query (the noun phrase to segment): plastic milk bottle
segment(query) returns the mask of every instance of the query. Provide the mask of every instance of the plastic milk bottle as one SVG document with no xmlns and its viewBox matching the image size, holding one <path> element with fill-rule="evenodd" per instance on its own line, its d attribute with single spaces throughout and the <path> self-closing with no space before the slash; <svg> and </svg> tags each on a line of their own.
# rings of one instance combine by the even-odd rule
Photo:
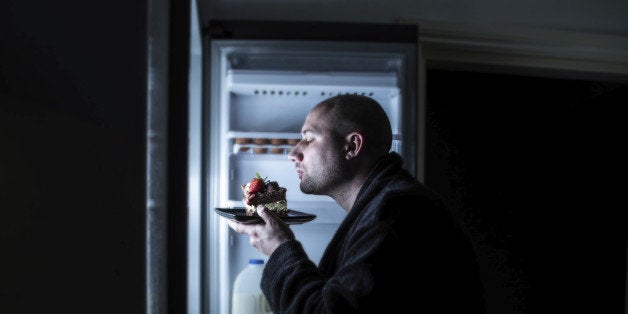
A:
<svg viewBox="0 0 628 314">
<path fill-rule="evenodd" d="M 272 313 L 268 304 L 260 288 L 261 279 L 264 266 L 264 261 L 261 259 L 250 259 L 248 266 L 243 269 L 237 276 L 234 283 L 233 290 L 231 308 L 231 314 L 268 314 Z"/>
</svg>

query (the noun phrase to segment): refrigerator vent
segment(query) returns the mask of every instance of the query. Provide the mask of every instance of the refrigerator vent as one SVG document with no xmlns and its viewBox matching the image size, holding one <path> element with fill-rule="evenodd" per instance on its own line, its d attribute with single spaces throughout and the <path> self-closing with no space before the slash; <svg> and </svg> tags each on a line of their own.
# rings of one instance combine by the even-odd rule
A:
<svg viewBox="0 0 628 314">
<path fill-rule="evenodd" d="M 399 94 L 398 80 L 396 74 L 391 72 L 376 72 L 354 73 L 341 72 L 329 73 L 308 73 L 293 71 L 269 71 L 235 70 L 227 70 L 227 88 L 230 93 L 240 95 L 265 96 L 310 97 L 329 97 L 344 94 L 354 94 L 372 97 L 380 96 L 386 98 L 393 97 Z"/>
<path fill-rule="evenodd" d="M 299 97 L 308 96 L 308 91 L 304 90 L 280 90 L 271 89 L 273 90 L 261 89 L 255 89 L 253 92 L 254 95 L 259 96 L 288 96 Z M 353 91 L 320 91 L 320 96 L 325 97 L 330 97 L 338 95 L 346 95 L 350 94 L 366 96 L 373 97 L 376 93 L 373 91 L 361 91 L 357 92 Z"/>
<path fill-rule="evenodd" d="M 325 97 L 329 97 L 346 94 L 346 95 L 350 94 L 366 96 L 373 97 L 375 93 L 373 91 L 365 92 L 335 92 L 329 91 L 331 92 L 321 92 L 321 96 Z"/>
<path fill-rule="evenodd" d="M 284 96 L 282 95 L 289 96 L 307 96 L 308 92 L 307 91 L 293 90 L 273 90 L 275 89 L 269 90 L 265 89 L 261 90 L 259 89 L 255 89 L 253 93 L 256 95 L 269 96 Z"/>
</svg>

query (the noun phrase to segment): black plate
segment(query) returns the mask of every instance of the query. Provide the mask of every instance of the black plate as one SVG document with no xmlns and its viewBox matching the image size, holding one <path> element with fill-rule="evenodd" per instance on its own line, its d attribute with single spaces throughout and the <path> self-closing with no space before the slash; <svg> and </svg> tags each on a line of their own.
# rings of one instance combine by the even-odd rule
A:
<svg viewBox="0 0 628 314">
<path fill-rule="evenodd" d="M 259 224 L 263 223 L 262 218 L 256 215 L 252 216 L 247 216 L 244 207 L 238 207 L 234 208 L 215 208 L 216 213 L 223 217 L 234 220 L 240 222 L 250 224 Z M 300 224 L 311 221 L 316 218 L 316 215 L 306 213 L 292 210 L 288 210 L 288 215 L 284 217 L 280 217 L 285 223 L 290 224 Z"/>
</svg>

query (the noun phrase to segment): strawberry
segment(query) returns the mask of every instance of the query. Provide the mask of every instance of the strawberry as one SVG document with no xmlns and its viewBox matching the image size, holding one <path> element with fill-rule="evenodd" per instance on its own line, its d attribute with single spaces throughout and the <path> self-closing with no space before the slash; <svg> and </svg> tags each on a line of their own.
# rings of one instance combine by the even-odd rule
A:
<svg viewBox="0 0 628 314">
<path fill-rule="evenodd" d="M 248 191 L 249 194 L 254 194 L 265 190 L 266 186 L 266 183 L 264 179 L 262 179 L 260 175 L 256 173 L 256 178 L 253 178 L 250 183 Z"/>
</svg>

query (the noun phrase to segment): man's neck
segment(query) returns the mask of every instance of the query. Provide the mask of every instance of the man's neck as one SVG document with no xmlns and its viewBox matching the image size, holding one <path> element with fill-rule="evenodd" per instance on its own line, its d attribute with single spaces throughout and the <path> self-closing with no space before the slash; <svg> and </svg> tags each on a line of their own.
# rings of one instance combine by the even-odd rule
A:
<svg viewBox="0 0 628 314">
<path fill-rule="evenodd" d="M 348 213 L 351 209 L 364 182 L 364 180 L 353 180 L 343 191 L 334 197 L 334 200 Z"/>
</svg>

